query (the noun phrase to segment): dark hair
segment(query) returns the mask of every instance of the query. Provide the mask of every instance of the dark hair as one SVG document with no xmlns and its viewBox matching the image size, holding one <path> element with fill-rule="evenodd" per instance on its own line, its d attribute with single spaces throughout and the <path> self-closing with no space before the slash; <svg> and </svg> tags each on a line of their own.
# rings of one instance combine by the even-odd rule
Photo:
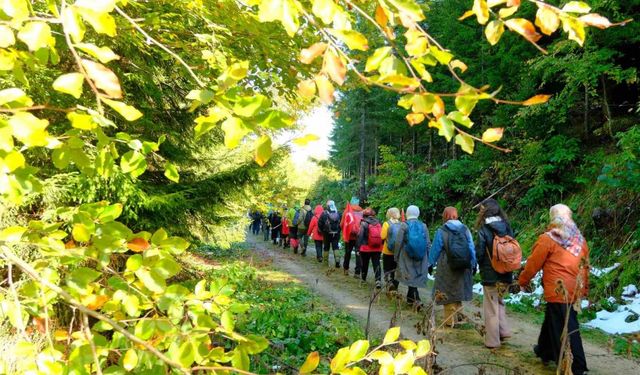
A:
<svg viewBox="0 0 640 375">
<path fill-rule="evenodd" d="M 304 204 L 306 205 L 310 205 L 310 201 L 311 202 L 309 198 L 307 198 L 306 200 L 305 198 Z"/>
<path fill-rule="evenodd" d="M 479 228 L 485 223 L 486 218 L 495 216 L 499 216 L 503 221 L 508 222 L 508 218 L 506 214 L 497 201 L 493 197 L 485 200 L 481 203 L 479 208 L 479 212 L 476 223 L 476 227 Z"/>
<path fill-rule="evenodd" d="M 375 216 L 376 214 L 375 210 L 369 207 L 363 211 L 363 216 L 366 217 L 371 216 Z"/>
</svg>

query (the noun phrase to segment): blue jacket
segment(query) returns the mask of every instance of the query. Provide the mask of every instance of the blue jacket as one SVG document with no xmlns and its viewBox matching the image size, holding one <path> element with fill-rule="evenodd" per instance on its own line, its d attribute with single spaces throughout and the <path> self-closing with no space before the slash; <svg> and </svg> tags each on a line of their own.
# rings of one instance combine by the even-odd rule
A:
<svg viewBox="0 0 640 375">
<path fill-rule="evenodd" d="M 429 256 L 430 264 L 435 266 L 444 247 L 442 231 L 444 230 L 440 227 L 436 232 L 431 248 Z M 468 228 L 466 229 L 467 235 L 467 239 L 472 259 L 472 267 L 475 268 L 477 264 L 474 242 L 471 233 Z M 463 227 L 465 227 L 463 223 L 458 220 L 449 220 L 443 225 L 452 230 L 458 230 Z"/>
</svg>

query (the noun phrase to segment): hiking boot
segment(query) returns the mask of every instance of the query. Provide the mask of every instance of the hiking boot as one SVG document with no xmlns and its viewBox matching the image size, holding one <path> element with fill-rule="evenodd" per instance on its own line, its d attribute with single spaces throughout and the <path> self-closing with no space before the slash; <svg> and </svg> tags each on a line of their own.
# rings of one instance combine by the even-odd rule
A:
<svg viewBox="0 0 640 375">
<path fill-rule="evenodd" d="M 293 248 L 293 253 L 296 254 L 298 253 L 298 248 Z"/>
<path fill-rule="evenodd" d="M 304 250 L 299 254 L 303 257 L 307 256 L 306 255 L 306 250 Z"/>
<path fill-rule="evenodd" d="M 354 278 L 359 279 L 361 278 L 360 273 L 355 273 L 354 276 Z"/>
<path fill-rule="evenodd" d="M 320 263 L 322 263 L 323 259 L 322 257 L 317 257 L 317 261 Z"/>
<path fill-rule="evenodd" d="M 336 268 L 340 268 L 340 263 L 338 262 L 336 262 L 335 265 Z"/>
<path fill-rule="evenodd" d="M 382 289 L 382 283 L 380 281 L 376 281 L 375 284 L 375 288 L 378 289 Z"/>
<path fill-rule="evenodd" d="M 344 271 L 343 271 L 345 276 L 348 276 L 349 274 L 349 270 L 348 269 L 344 269 Z"/>
</svg>

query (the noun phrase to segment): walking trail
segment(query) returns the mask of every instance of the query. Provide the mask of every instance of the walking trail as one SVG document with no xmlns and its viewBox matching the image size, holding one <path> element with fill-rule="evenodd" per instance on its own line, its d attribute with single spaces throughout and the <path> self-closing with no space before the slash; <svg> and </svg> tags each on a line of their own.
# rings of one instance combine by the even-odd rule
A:
<svg viewBox="0 0 640 375">
<path fill-rule="evenodd" d="M 509 373 L 505 368 L 515 369 L 517 374 L 555 374 L 555 365 L 544 366 L 533 354 L 532 347 L 537 340 L 539 325 L 510 314 L 508 319 L 513 331 L 513 337 L 498 350 L 489 350 L 484 347 L 482 337 L 470 324 L 454 329 L 446 328 L 438 329 L 436 346 L 438 366 L 445 369 L 441 374 L 479 374 L 477 365 L 484 365 L 486 374 L 502 374 Z M 364 327 L 367 321 L 370 297 L 373 290 L 373 275 L 370 269 L 368 284 L 361 285 L 360 281 L 353 278 L 352 273 L 348 276 L 343 275 L 343 270 L 334 268 L 333 256 L 330 260 L 331 268 L 317 262 L 315 258 L 315 251 L 310 245 L 307 257 L 293 254 L 291 250 L 276 247 L 256 236 L 248 235 L 247 243 L 265 259 L 270 259 L 274 267 L 291 275 L 330 302 L 357 317 Z M 584 344 L 590 375 L 627 374 L 640 374 L 640 363 L 611 354 L 607 348 L 585 341 Z M 370 314 L 370 337 L 382 337 L 388 328 L 396 310 L 394 300 L 382 292 L 372 306 Z M 395 318 L 395 326 L 400 326 L 403 337 L 416 341 L 426 338 L 415 329 L 421 317 L 403 304 Z M 464 305 L 465 314 L 480 323 L 481 301 L 475 300 Z M 430 290 L 420 289 L 422 301 L 428 301 L 431 296 Z M 406 290 L 401 286 L 399 292 L 402 296 L 406 296 Z M 437 313 L 437 322 L 441 322 L 441 309 Z"/>
</svg>

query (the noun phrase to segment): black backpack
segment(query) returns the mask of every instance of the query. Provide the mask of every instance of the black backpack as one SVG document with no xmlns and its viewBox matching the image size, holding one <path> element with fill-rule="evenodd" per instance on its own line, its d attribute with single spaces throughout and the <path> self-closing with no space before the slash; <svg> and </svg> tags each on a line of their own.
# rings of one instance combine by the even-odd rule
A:
<svg viewBox="0 0 640 375">
<path fill-rule="evenodd" d="M 312 210 L 310 210 L 306 211 L 306 209 L 305 209 L 306 213 L 304 219 L 304 224 L 306 228 L 309 228 L 310 226 L 311 221 L 313 217 L 313 213 Z"/>
<path fill-rule="evenodd" d="M 447 257 L 448 264 L 451 270 L 460 271 L 467 269 L 471 269 L 472 264 L 471 254 L 466 233 L 467 233 L 467 227 L 463 226 L 456 230 L 452 230 L 446 226 L 443 226 L 443 244 Z"/>
<path fill-rule="evenodd" d="M 329 212 L 326 216 L 325 222 L 323 227 L 323 231 L 328 234 L 335 234 L 339 233 L 340 229 L 340 215 L 336 212 Z"/>
</svg>

